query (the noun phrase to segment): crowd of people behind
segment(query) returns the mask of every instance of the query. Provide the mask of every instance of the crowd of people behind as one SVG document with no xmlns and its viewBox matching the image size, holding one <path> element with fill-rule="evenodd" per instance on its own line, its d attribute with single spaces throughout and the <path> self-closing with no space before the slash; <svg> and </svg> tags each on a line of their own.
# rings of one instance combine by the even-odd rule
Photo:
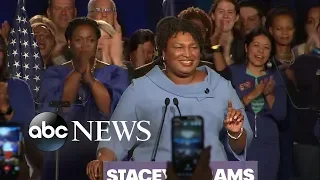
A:
<svg viewBox="0 0 320 180">
<path fill-rule="evenodd" d="M 319 179 L 320 159 L 319 141 L 320 71 L 320 4 L 309 8 L 305 25 L 305 29 L 308 37 L 303 44 L 295 45 L 295 16 L 288 7 L 276 7 L 267 11 L 255 1 L 214 0 L 208 13 L 196 7 L 189 7 L 175 16 L 165 17 L 158 22 L 155 32 L 147 29 L 138 29 L 127 41 L 122 37 L 121 26 L 118 22 L 116 4 L 111 0 L 89 0 L 87 17 L 78 17 L 74 0 L 50 0 L 46 15 L 36 15 L 29 20 L 39 48 L 44 67 L 39 94 L 36 104 L 27 81 L 12 77 L 7 69 L 7 64 L 11 57 L 7 55 L 8 36 L 10 28 L 8 23 L 2 24 L 0 42 L 0 121 L 17 122 L 26 127 L 37 113 L 50 111 L 55 113 L 57 108 L 49 107 L 50 102 L 57 101 L 71 102 L 71 106 L 63 108 L 58 112 L 69 124 L 71 120 L 85 121 L 90 120 L 124 120 L 128 121 L 141 120 L 151 120 L 150 134 L 157 134 L 165 105 L 164 98 L 179 98 L 179 110 L 172 102 L 166 117 L 155 161 L 166 162 L 171 160 L 171 118 L 180 115 L 201 115 L 205 121 L 205 145 L 210 147 L 205 150 L 199 162 L 220 161 L 258 161 L 258 180 Z M 101 177 L 101 161 L 150 161 L 151 154 L 156 137 L 152 136 L 149 141 L 142 143 L 131 140 L 100 142 L 92 142 L 79 133 L 81 141 L 77 143 L 68 141 L 59 152 L 59 179 L 97 179 Z M 26 139 L 24 143 L 25 147 L 26 160 L 30 169 L 30 179 L 39 179 L 50 180 L 55 178 L 55 153 L 39 152 Z M 168 179 L 176 179 L 171 164 L 168 164 Z M 196 178 L 209 179 L 211 175 L 195 171 Z M 132 136 L 142 137 L 138 130 L 134 130 Z M 115 135 L 115 129 L 109 128 L 109 135 Z M 89 124 L 84 123 L 84 128 L 89 128 Z"/>
</svg>

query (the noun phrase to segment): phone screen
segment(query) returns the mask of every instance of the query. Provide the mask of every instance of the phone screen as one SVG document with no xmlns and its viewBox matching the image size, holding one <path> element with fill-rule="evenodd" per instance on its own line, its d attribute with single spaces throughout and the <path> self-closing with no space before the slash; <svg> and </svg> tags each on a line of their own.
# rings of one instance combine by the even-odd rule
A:
<svg viewBox="0 0 320 180">
<path fill-rule="evenodd" d="M 0 125 L 0 179 L 4 178 L 7 179 L 12 179 L 17 176 L 18 172 L 19 172 L 19 164 L 21 152 L 22 138 L 22 134 L 21 129 L 19 126 L 15 125 L 10 125 L 4 124 L 6 125 Z"/>
<path fill-rule="evenodd" d="M 185 116 L 183 117 L 174 117 L 172 121 L 172 158 L 175 171 L 178 176 L 182 176 L 184 177 L 191 176 L 195 169 L 198 160 L 200 155 L 204 148 L 204 140 L 203 123 L 203 119 L 198 116 Z"/>
</svg>

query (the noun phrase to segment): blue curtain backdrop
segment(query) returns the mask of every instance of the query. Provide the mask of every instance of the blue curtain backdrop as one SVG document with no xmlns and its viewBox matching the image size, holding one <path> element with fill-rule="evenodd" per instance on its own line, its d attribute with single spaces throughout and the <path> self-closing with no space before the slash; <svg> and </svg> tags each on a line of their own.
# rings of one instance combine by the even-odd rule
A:
<svg viewBox="0 0 320 180">
<path fill-rule="evenodd" d="M 162 0 L 114 0 L 117 6 L 119 17 L 120 24 L 123 26 L 124 35 L 128 37 L 131 33 L 140 28 L 148 28 L 154 30 L 157 22 L 162 18 Z M 256 0 L 259 1 L 263 1 L 267 7 L 273 7 L 279 5 L 286 5 L 290 6 L 296 10 L 296 14 L 305 15 L 308 7 L 314 3 L 316 3 L 320 0 L 310 0 L 306 1 L 296 0 Z M 207 13 L 210 8 L 211 4 L 213 0 L 175 0 L 176 13 L 178 13 L 182 10 L 190 6 L 197 6 L 206 11 Z M 10 24 L 14 15 L 17 0 L 2 0 L 2 6 L 0 6 L 0 22 L 8 20 Z M 47 0 L 26 0 L 26 8 L 30 18 L 37 14 L 41 14 L 45 13 L 47 6 Z M 78 11 L 78 16 L 86 16 L 87 10 L 87 4 L 89 0 L 76 0 L 76 4 Z M 297 18 L 299 26 L 298 25 L 299 30 L 303 30 L 301 26 L 304 16 L 298 16 Z"/>
</svg>

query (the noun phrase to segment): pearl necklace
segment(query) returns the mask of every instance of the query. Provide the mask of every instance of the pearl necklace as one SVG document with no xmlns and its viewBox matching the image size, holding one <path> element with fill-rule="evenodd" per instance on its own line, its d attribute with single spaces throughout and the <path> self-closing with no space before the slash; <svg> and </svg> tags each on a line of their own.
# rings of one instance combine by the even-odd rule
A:
<svg viewBox="0 0 320 180">
<path fill-rule="evenodd" d="M 282 63 L 282 64 L 286 64 L 290 65 L 294 64 L 295 60 L 295 56 L 293 52 L 291 51 L 292 58 L 290 59 L 292 60 L 284 60 L 279 58 L 278 61 Z"/>
</svg>

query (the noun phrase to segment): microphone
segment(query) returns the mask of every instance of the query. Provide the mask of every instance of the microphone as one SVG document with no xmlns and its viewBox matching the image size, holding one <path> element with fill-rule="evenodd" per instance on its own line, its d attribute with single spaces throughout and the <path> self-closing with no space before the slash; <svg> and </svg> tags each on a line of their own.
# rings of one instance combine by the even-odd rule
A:
<svg viewBox="0 0 320 180">
<path fill-rule="evenodd" d="M 163 115 L 162 122 L 161 120 L 160 128 L 157 135 L 156 140 L 155 146 L 154 146 L 151 158 L 151 161 L 155 161 L 156 156 L 159 144 L 162 131 L 164 123 L 165 117 L 167 110 L 169 103 L 170 105 L 170 100 L 171 99 L 167 98 L 165 100 L 165 109 Z"/>
<path fill-rule="evenodd" d="M 61 108 L 62 107 L 70 107 L 71 106 L 71 102 L 69 101 L 52 101 L 49 103 L 49 107 Z"/>
<path fill-rule="evenodd" d="M 179 112 L 180 118 L 181 116 L 181 112 L 178 105 L 179 105 L 179 102 L 177 98 L 174 98 L 173 101 L 174 104 L 177 108 Z"/>
</svg>

